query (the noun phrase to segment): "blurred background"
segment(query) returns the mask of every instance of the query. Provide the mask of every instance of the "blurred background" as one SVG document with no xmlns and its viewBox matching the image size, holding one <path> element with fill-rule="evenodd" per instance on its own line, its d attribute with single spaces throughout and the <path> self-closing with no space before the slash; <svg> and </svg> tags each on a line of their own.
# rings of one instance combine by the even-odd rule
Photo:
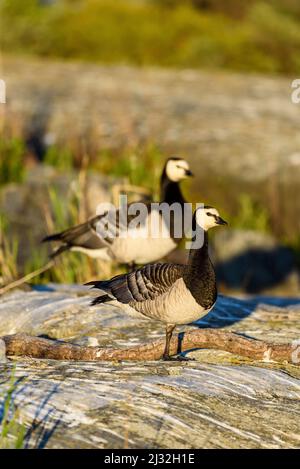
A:
<svg viewBox="0 0 300 469">
<path fill-rule="evenodd" d="M 132 198 L 140 198 L 141 194 L 158 197 L 159 176 L 165 159 L 171 155 L 187 158 L 196 176 L 192 184 L 182 186 L 187 200 L 215 205 L 230 224 L 230 229 L 213 233 L 212 255 L 216 264 L 220 290 L 227 293 L 275 294 L 292 296 L 299 294 L 300 229 L 300 104 L 293 104 L 291 98 L 291 81 L 300 77 L 300 4 L 298 0 L 88 0 L 0 0 L 1 79 L 6 81 L 6 104 L 0 104 L 0 286 L 44 265 L 50 252 L 39 242 L 44 235 L 85 220 L 94 213 L 98 202 L 115 201 L 120 191 L 129 191 Z M 70 253 L 59 259 L 54 267 L 35 279 L 35 283 L 60 282 L 84 282 L 97 275 L 101 277 L 122 271 L 120 267 L 103 264 L 77 253 Z M 170 259 L 185 260 L 183 248 Z"/>
</svg>

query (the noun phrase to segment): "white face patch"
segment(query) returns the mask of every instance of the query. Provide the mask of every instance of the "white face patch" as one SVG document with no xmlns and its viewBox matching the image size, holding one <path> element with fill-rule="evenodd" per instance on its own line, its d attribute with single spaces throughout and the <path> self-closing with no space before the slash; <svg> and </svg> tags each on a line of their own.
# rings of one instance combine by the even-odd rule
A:
<svg viewBox="0 0 300 469">
<path fill-rule="evenodd" d="M 204 230 L 206 231 L 211 228 L 215 226 L 218 226 L 218 224 L 215 217 L 219 217 L 219 212 L 214 208 L 204 208 L 202 209 L 198 209 L 196 213 L 196 221 L 199 226 Z"/>
<path fill-rule="evenodd" d="M 172 160 L 172 159 L 167 162 L 166 169 L 166 173 L 169 179 L 174 182 L 178 182 L 188 177 L 187 173 L 190 169 L 189 164 L 184 160 Z"/>
</svg>

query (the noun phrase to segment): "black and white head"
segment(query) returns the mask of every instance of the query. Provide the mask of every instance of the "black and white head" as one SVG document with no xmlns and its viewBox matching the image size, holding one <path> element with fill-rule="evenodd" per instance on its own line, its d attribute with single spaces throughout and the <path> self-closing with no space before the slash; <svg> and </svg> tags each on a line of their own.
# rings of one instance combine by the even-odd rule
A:
<svg viewBox="0 0 300 469">
<path fill-rule="evenodd" d="M 178 182 L 189 177 L 193 176 L 188 163 L 186 160 L 180 158 L 174 157 L 172 157 L 167 160 L 164 170 L 165 175 L 170 181 L 174 182 Z"/>
<path fill-rule="evenodd" d="M 206 206 L 197 208 L 194 214 L 194 224 L 198 225 L 201 228 L 205 231 L 207 231 L 211 228 L 222 225 L 227 225 L 227 223 L 219 214 L 218 210 L 213 207 L 204 205 Z M 195 229 L 196 227 L 192 228 Z"/>
</svg>

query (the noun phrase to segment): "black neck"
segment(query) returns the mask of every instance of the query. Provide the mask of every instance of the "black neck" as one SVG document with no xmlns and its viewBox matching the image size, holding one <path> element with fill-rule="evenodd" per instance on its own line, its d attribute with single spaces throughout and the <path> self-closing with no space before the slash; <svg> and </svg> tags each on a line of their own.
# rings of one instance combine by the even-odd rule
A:
<svg viewBox="0 0 300 469">
<path fill-rule="evenodd" d="M 161 187 L 160 201 L 163 202 L 170 204 L 177 202 L 177 203 L 184 204 L 185 200 L 183 196 L 180 188 L 179 183 L 171 181 L 166 174 L 165 169 L 161 177 L 161 183 L 160 187 Z"/>
<path fill-rule="evenodd" d="M 208 247 L 208 234 L 205 230 L 203 244 L 200 248 L 192 248 L 190 251 L 188 264 L 183 278 L 186 285 L 197 302 L 208 309 L 213 305 L 216 300 L 217 295 L 215 271 L 209 256 Z M 192 240 L 195 244 L 197 237 Z"/>
<path fill-rule="evenodd" d="M 203 265 L 205 265 L 209 259 L 210 260 L 208 250 L 208 232 L 203 230 L 201 233 L 199 228 L 196 229 L 200 231 L 197 232 L 193 238 L 192 243 L 192 247 L 190 250 L 188 264 L 188 271 L 193 272 L 198 272 L 203 270 Z M 199 249 L 195 244 L 196 242 L 201 243 L 201 234 L 203 235 L 203 244 Z"/>
</svg>

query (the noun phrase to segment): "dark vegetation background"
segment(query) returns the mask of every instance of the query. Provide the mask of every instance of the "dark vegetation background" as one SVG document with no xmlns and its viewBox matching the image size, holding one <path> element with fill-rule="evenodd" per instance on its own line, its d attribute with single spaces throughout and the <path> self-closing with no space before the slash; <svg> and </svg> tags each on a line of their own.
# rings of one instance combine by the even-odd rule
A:
<svg viewBox="0 0 300 469">
<path fill-rule="evenodd" d="M 195 67 L 218 68 L 249 72 L 257 72 L 281 74 L 297 74 L 300 70 L 299 48 L 300 44 L 300 3 L 296 0 L 225 0 L 39 0 L 1 0 L 2 44 L 6 51 L 66 59 L 76 59 L 106 63 L 121 63 L 139 65 L 152 65 L 195 68 Z"/>
<path fill-rule="evenodd" d="M 43 264 L 47 259 L 46 247 L 39 245 L 39 239 L 46 233 L 82 221 L 93 213 L 96 197 L 111 199 L 115 188 L 127 184 L 144 187 L 157 198 L 159 173 L 164 160 L 172 153 L 178 153 L 189 160 L 197 176 L 193 184 L 184 188 L 186 195 L 194 202 L 201 200 L 216 205 L 230 221 L 231 227 L 227 234 L 216 234 L 214 248 L 221 288 L 255 293 L 279 287 L 281 293 L 294 294 L 299 292 L 297 268 L 300 248 L 299 223 L 299 108 L 290 101 L 290 82 L 300 75 L 300 3 L 296 0 L 243 1 L 233 0 L 0 0 L 0 36 L 3 55 L 1 74 L 6 79 L 8 91 L 7 105 L 0 105 L 0 204 L 1 218 L 0 283 L 4 283 Z M 69 254 L 53 269 L 35 281 L 84 282 L 99 272 L 99 264 L 78 254 Z M 101 266 L 101 276 L 109 275 L 117 269 Z"/>
</svg>

